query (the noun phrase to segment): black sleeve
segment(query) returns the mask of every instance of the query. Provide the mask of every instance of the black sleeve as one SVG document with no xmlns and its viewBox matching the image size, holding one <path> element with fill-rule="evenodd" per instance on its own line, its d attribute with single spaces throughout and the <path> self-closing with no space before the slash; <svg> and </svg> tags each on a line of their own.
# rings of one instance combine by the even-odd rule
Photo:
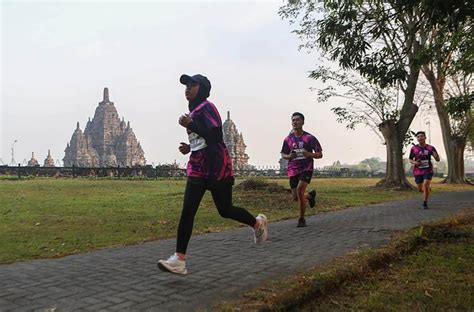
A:
<svg viewBox="0 0 474 312">
<path fill-rule="evenodd" d="M 291 150 L 286 141 L 285 139 L 283 142 L 283 143 L 282 147 L 281 152 L 282 153 L 287 155 L 290 154 Z"/>
<path fill-rule="evenodd" d="M 189 123 L 187 128 L 193 132 L 204 138 L 207 141 L 209 141 L 211 134 L 212 131 L 202 123 L 198 120 L 194 120 L 190 123 Z"/>
<path fill-rule="evenodd" d="M 410 151 L 409 159 L 413 160 L 414 157 L 415 159 L 415 154 L 413 149 L 413 147 Z"/>
</svg>

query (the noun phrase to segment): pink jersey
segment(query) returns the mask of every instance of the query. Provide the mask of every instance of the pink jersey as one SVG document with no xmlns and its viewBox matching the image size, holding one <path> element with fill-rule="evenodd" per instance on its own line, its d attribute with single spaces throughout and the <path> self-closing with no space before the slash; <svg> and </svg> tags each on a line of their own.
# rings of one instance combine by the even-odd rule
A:
<svg viewBox="0 0 474 312">
<path fill-rule="evenodd" d="M 415 165 L 413 169 L 413 176 L 428 174 L 433 172 L 433 165 L 431 161 L 431 157 L 436 150 L 433 146 L 426 144 L 424 147 L 417 145 L 412 146 L 409 158 L 416 161 L 421 161 L 421 165 Z"/>
<path fill-rule="evenodd" d="M 188 133 L 190 141 L 191 153 L 187 166 L 187 176 L 190 177 L 202 178 L 219 181 L 228 179 L 233 177 L 232 162 L 228 151 L 222 136 L 222 122 L 218 111 L 214 104 L 206 100 L 194 108 L 190 113 L 192 121 L 188 127 Z"/>
<path fill-rule="evenodd" d="M 314 162 L 312 157 L 305 157 L 302 155 L 303 149 L 309 152 L 322 152 L 321 146 L 318 140 L 312 135 L 304 131 L 300 137 L 296 136 L 293 132 L 285 138 L 283 144 L 281 152 L 285 154 L 295 153 L 296 157 L 288 162 L 288 176 L 292 177 L 300 174 L 306 171 L 313 171 L 313 166 Z"/>
</svg>

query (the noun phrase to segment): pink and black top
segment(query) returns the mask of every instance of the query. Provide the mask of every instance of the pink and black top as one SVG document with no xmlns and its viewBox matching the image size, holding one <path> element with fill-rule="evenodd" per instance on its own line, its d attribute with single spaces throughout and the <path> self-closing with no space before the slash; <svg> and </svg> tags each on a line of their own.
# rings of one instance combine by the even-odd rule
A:
<svg viewBox="0 0 474 312">
<path fill-rule="evenodd" d="M 413 169 L 413 175 L 415 176 L 433 173 L 433 165 L 431 161 L 431 157 L 436 150 L 432 145 L 425 144 L 425 146 L 416 145 L 412 146 L 409 158 L 416 161 L 421 161 L 421 165 L 415 165 Z"/>
<path fill-rule="evenodd" d="M 303 157 L 303 150 L 310 152 L 322 152 L 322 148 L 318 140 L 314 136 L 307 132 L 303 131 L 303 134 L 299 137 L 295 135 L 293 131 L 284 139 L 282 148 L 281 153 L 288 154 L 294 153 L 296 157 L 288 162 L 288 176 L 292 177 L 300 174 L 307 171 L 312 172 L 314 162 L 312 157 Z"/>
<path fill-rule="evenodd" d="M 220 115 L 214 104 L 206 100 L 191 110 L 190 115 L 192 121 L 187 128 L 190 142 L 191 152 L 187 166 L 187 177 L 201 178 L 213 181 L 233 181 L 233 175 L 232 162 L 226 146 L 223 140 L 222 123 Z"/>
</svg>

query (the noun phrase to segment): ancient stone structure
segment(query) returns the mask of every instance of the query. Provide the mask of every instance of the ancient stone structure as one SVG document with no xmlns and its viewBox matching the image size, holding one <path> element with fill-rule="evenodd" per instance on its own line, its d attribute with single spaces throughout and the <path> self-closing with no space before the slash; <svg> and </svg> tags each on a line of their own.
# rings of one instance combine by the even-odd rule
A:
<svg viewBox="0 0 474 312">
<path fill-rule="evenodd" d="M 32 156 L 30 160 L 28 162 L 27 166 L 32 167 L 36 167 L 40 166 L 38 161 L 37 160 L 34 156 L 34 152 L 32 152 Z"/>
<path fill-rule="evenodd" d="M 42 166 L 47 167 L 55 167 L 54 161 L 52 157 L 51 158 L 50 150 L 48 150 L 48 154 L 46 159 L 44 161 L 44 165 Z"/>
<path fill-rule="evenodd" d="M 230 155 L 232 159 L 233 165 L 234 170 L 244 170 L 249 168 L 248 159 L 249 161 L 249 156 L 245 153 L 246 147 L 243 138 L 242 133 L 239 133 L 234 122 L 230 118 L 230 112 L 228 111 L 226 120 L 223 124 L 223 133 L 224 141 L 229 151 Z"/>
<path fill-rule="evenodd" d="M 107 88 L 104 88 L 103 100 L 96 109 L 93 119 L 89 119 L 86 125 L 84 132 L 80 129 L 79 122 L 65 150 L 65 155 L 63 159 L 65 167 L 75 166 L 82 167 L 114 167 L 119 166 L 123 167 L 144 166 L 146 163 L 143 150 L 134 133 L 130 125 L 130 121 L 126 123 L 124 119 L 120 120 L 116 109 L 113 102 L 109 101 L 109 93 Z"/>
</svg>

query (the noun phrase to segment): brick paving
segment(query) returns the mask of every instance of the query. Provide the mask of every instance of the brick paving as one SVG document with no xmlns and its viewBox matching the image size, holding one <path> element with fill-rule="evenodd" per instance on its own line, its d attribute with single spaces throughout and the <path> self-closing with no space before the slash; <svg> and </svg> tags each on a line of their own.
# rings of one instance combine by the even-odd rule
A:
<svg viewBox="0 0 474 312">
<path fill-rule="evenodd" d="M 429 210 L 420 210 L 420 198 L 353 208 L 307 217 L 308 228 L 296 228 L 296 219 L 270 223 L 270 241 L 262 246 L 254 246 L 252 239 L 252 231 L 246 227 L 222 232 L 193 236 L 190 243 L 187 260 L 188 276 L 178 276 L 159 271 L 156 266 L 157 259 L 166 258 L 175 250 L 175 240 L 171 239 L 151 242 L 133 246 L 107 249 L 55 259 L 36 260 L 0 266 L 0 311 L 43 311 L 48 308 L 57 311 L 74 311 L 78 310 L 95 311 L 185 311 L 208 310 L 221 301 L 234 299 L 251 289 L 272 280 L 303 271 L 359 248 L 377 247 L 387 243 L 395 231 L 404 230 L 414 227 L 424 222 L 441 218 L 465 208 L 474 208 L 474 190 L 465 192 L 436 194 L 431 198 Z"/>
</svg>

